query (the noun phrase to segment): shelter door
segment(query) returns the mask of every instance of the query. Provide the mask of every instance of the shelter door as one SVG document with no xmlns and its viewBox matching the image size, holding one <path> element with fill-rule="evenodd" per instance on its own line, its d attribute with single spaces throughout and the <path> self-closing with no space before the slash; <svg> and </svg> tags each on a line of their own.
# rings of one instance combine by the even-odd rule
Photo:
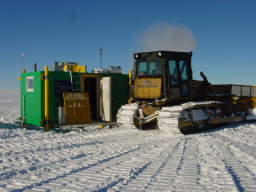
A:
<svg viewBox="0 0 256 192">
<path fill-rule="evenodd" d="M 111 94 L 112 90 L 111 81 L 111 77 L 102 77 L 100 81 L 101 96 L 100 99 L 100 113 L 102 120 L 107 121 L 112 121 L 112 99 L 111 101 L 112 96 Z"/>
</svg>

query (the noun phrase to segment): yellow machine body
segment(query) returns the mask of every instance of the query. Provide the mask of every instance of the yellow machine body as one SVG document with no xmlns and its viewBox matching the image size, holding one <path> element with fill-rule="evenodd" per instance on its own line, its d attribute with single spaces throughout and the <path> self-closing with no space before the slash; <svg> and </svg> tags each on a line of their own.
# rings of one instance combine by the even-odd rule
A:
<svg viewBox="0 0 256 192">
<path fill-rule="evenodd" d="M 134 97 L 139 98 L 148 99 L 152 99 L 159 98 L 161 95 L 161 89 L 162 79 L 160 78 L 153 78 L 149 77 L 151 78 L 144 78 L 136 79 L 134 83 Z"/>
<path fill-rule="evenodd" d="M 64 93 L 64 104 L 65 118 L 66 124 L 81 124 L 90 123 L 92 122 L 90 106 L 89 97 L 88 93 Z"/>
<path fill-rule="evenodd" d="M 243 98 L 239 99 L 238 103 L 247 104 L 248 106 L 248 107 L 252 108 L 256 108 L 256 97 L 249 97 L 247 98 Z"/>
<path fill-rule="evenodd" d="M 77 64 L 72 65 L 66 64 L 65 63 L 64 70 L 65 72 L 69 71 L 82 73 L 86 73 L 87 71 L 87 67 L 85 66 L 80 66 Z"/>
<path fill-rule="evenodd" d="M 129 81 L 129 86 L 133 85 L 132 84 L 132 81 L 133 71 L 131 70 L 130 69 L 128 73 Z"/>
</svg>

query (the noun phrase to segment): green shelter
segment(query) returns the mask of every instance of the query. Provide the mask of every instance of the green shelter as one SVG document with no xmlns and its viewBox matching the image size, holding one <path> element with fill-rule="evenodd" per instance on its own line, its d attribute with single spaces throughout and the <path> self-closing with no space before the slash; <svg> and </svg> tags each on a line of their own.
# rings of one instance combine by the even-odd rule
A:
<svg viewBox="0 0 256 192">
<path fill-rule="evenodd" d="M 92 115 L 92 119 L 94 122 L 101 121 L 114 121 L 117 112 L 121 105 L 128 103 L 128 92 L 129 90 L 128 75 L 124 74 L 111 74 L 113 73 L 95 74 L 74 72 L 54 71 L 49 71 L 49 75 L 48 79 L 49 83 L 49 116 L 51 127 L 60 127 L 60 107 L 64 107 L 63 93 L 80 93 L 87 92 L 90 100 L 90 112 Z M 44 71 L 24 73 L 21 74 L 21 114 L 22 120 L 25 125 L 32 125 L 40 127 L 44 127 L 45 123 L 45 119 L 44 115 L 45 111 L 45 89 L 44 82 L 45 80 Z"/>
</svg>

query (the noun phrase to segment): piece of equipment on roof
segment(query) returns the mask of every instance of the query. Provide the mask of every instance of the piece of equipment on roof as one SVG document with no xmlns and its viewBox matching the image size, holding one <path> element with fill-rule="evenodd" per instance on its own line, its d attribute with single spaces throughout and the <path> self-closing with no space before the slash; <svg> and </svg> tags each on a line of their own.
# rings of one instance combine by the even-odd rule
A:
<svg viewBox="0 0 256 192">
<path fill-rule="evenodd" d="M 58 61 L 54 63 L 54 70 L 57 71 L 62 71 L 69 72 L 69 71 L 76 72 L 85 73 L 87 72 L 87 68 L 84 64 L 84 66 L 80 66 L 78 63 L 74 62 L 60 62 Z"/>
<path fill-rule="evenodd" d="M 115 73 L 120 74 L 122 73 L 122 69 L 121 66 L 108 66 L 110 67 L 102 68 L 94 68 L 92 72 L 95 73 Z"/>
</svg>

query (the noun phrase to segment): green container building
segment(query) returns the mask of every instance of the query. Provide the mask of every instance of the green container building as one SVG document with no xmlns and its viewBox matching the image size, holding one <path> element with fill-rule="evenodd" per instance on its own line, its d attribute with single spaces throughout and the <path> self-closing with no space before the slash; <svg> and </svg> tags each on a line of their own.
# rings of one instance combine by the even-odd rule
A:
<svg viewBox="0 0 256 192">
<path fill-rule="evenodd" d="M 21 113 L 24 124 L 29 124 L 37 126 L 43 126 L 44 122 L 44 93 L 45 95 L 44 88 L 44 72 L 42 71 L 37 72 L 23 73 L 21 76 Z M 53 124 L 58 124 L 58 105 L 62 105 L 63 100 L 62 95 L 63 92 L 72 92 L 70 73 L 67 72 L 49 71 L 49 98 L 50 102 L 49 111 L 51 122 Z M 74 74 L 75 75 L 80 78 L 79 73 Z"/>
<path fill-rule="evenodd" d="M 36 72 L 22 73 L 21 76 L 21 116 L 24 124 L 37 126 L 41 127 L 44 126 L 44 93 L 45 95 L 44 86 L 44 71 L 40 71 Z M 63 105 L 63 93 L 68 92 L 83 92 L 84 90 L 81 85 L 83 73 L 78 73 L 72 72 L 72 78 L 69 72 L 57 71 L 49 71 L 49 109 L 50 123 L 52 127 L 58 127 L 59 125 L 58 107 Z M 116 114 L 121 105 L 128 103 L 128 89 L 129 91 L 128 75 L 122 74 L 107 74 L 96 74 L 101 78 L 106 77 L 110 77 L 111 81 L 111 99 L 111 121 L 115 119 Z M 99 84 L 95 83 L 90 85 L 95 87 L 94 91 L 99 89 Z M 97 118 L 94 118 L 94 120 L 102 120 L 98 112 L 97 113 Z M 96 99 L 95 103 L 99 103 L 99 97 L 95 97 Z M 99 104 L 91 106 L 92 111 L 94 107 L 99 106 Z M 86 90 L 90 92 L 92 89 Z"/>
</svg>

